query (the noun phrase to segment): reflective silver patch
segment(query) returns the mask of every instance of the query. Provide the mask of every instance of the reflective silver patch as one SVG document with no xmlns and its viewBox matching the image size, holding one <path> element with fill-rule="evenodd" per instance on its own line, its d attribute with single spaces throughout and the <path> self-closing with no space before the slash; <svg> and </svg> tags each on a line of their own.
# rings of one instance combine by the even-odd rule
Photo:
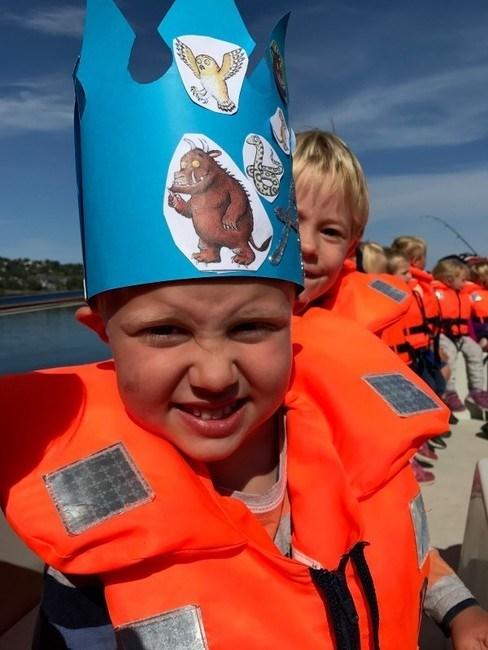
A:
<svg viewBox="0 0 488 650">
<path fill-rule="evenodd" d="M 362 377 L 371 387 L 375 392 L 381 396 L 398 415 L 403 416 L 409 416 L 426 412 L 438 410 L 441 408 L 430 396 L 418 387 L 401 373 L 384 373 L 386 374 L 368 375 Z"/>
<path fill-rule="evenodd" d="M 430 540 L 426 512 L 421 492 L 410 502 L 410 509 L 414 530 L 416 542 L 418 563 L 419 569 L 423 566 L 429 551 L 430 545 Z"/>
<path fill-rule="evenodd" d="M 76 535 L 107 519 L 150 501 L 154 494 L 125 448 L 120 442 L 90 456 L 51 473 L 44 475 L 43 479 L 60 515 L 68 534 Z"/>
<path fill-rule="evenodd" d="M 386 296 L 398 303 L 400 303 L 404 301 L 408 295 L 408 292 L 399 289 L 391 285 L 386 282 L 379 279 L 375 279 L 368 285 L 373 289 Z"/>
<path fill-rule="evenodd" d="M 115 628 L 117 640 L 123 650 L 208 650 L 208 646 L 202 620 L 200 607 L 193 605 L 189 605 L 153 617 Z"/>
</svg>

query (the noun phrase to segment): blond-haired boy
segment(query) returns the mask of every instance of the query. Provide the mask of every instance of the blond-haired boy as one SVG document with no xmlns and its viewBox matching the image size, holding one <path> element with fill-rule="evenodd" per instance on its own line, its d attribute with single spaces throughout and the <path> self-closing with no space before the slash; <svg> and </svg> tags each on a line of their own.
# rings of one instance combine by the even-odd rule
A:
<svg viewBox="0 0 488 650">
<path fill-rule="evenodd" d="M 299 299 L 306 304 L 327 293 L 334 287 L 346 259 L 354 254 L 365 228 L 369 213 L 369 195 L 365 176 L 357 158 L 344 142 L 335 134 L 317 130 L 312 130 L 297 134 L 297 145 L 293 160 L 297 203 L 299 212 L 301 245 L 305 275 L 305 288 Z"/>
<path fill-rule="evenodd" d="M 349 256 L 353 255 L 366 226 L 369 212 L 369 200 L 366 180 L 359 161 L 347 145 L 335 134 L 317 130 L 297 134 L 297 147 L 294 157 L 294 171 L 305 277 L 305 290 L 299 297 L 298 311 L 307 317 L 307 305 L 314 317 L 318 321 L 318 314 L 313 305 L 330 306 L 330 302 L 321 300 L 336 291 L 341 279 L 341 271 Z M 432 567 L 424 608 L 453 638 L 455 650 L 463 650 L 471 644 L 483 640 L 488 644 L 488 614 L 481 609 L 459 579 L 434 550 L 431 554 Z M 374 316 L 364 317 L 368 300 L 361 299 L 357 302 L 358 308 L 353 310 L 358 317 L 370 325 L 375 322 Z M 415 251 L 420 266 L 425 263 L 425 253 L 420 244 Z M 344 310 L 350 315 L 353 295 L 348 295 Z M 447 609 L 445 595 L 449 593 L 454 598 Z M 402 279 L 394 287 L 400 289 L 404 284 Z M 404 311 L 396 314 L 393 323 L 400 318 Z M 319 339 L 325 347 L 330 341 Z M 355 343 L 351 339 L 350 346 L 354 351 Z M 379 309 L 376 304 L 373 311 Z M 386 321 L 382 317 L 383 327 Z"/>
</svg>

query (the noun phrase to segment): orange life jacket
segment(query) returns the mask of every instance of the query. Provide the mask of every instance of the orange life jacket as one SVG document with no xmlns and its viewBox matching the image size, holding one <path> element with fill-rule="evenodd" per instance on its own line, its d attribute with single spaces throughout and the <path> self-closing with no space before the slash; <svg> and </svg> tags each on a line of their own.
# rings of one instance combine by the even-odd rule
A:
<svg viewBox="0 0 488 650">
<path fill-rule="evenodd" d="M 485 288 L 473 282 L 466 283 L 466 290 L 470 297 L 473 314 L 472 318 L 476 322 L 488 324 L 488 289 Z"/>
<path fill-rule="evenodd" d="M 0 479 L 2 496 L 9 521 L 29 546 L 49 564 L 66 573 L 98 575 L 104 583 L 107 606 L 121 647 L 133 647 L 129 639 L 139 639 L 135 645 L 146 650 L 187 648 L 221 650 L 236 648 L 335 648 L 324 601 L 331 600 L 330 609 L 347 608 L 349 603 L 331 601 L 344 595 L 338 575 L 322 569 L 334 570 L 362 538 L 359 510 L 336 453 L 323 432 L 327 425 L 317 409 L 297 395 L 291 395 L 287 416 L 287 475 L 293 521 L 293 550 L 300 561 L 283 556 L 259 522 L 240 501 L 217 494 L 203 465 L 191 465 L 166 441 L 141 429 L 128 417 L 118 395 L 113 364 L 107 363 L 30 374 L 0 381 L 1 407 L 8 439 Z M 361 623 L 361 647 L 368 648 L 369 616 L 351 563 L 344 569 L 355 597 Z M 353 609 L 346 614 L 354 619 Z"/>
<path fill-rule="evenodd" d="M 318 305 L 328 310 L 359 323 L 375 334 L 380 335 L 383 329 L 398 321 L 408 310 L 413 297 L 401 280 L 386 274 L 374 274 L 358 272 L 350 260 L 346 260 L 340 275 L 332 291 L 321 299 Z"/>
<path fill-rule="evenodd" d="M 367 335 L 364 342 L 369 375 L 341 360 L 324 373 L 334 354 L 323 358 L 299 343 L 317 329 L 308 316 L 296 327 L 296 380 L 287 397 L 288 487 L 292 514 L 294 560 L 282 556 L 253 515 L 239 501 L 216 494 L 204 467 L 190 465 L 169 443 L 139 428 L 127 417 L 117 391 L 112 363 L 40 372 L 0 380 L 0 402 L 5 436 L 0 477 L 0 492 L 7 517 L 22 538 L 48 563 L 67 573 L 99 575 L 103 579 L 109 612 L 120 639 L 139 638 L 141 648 L 208 647 L 217 650 L 239 647 L 335 648 L 320 593 L 343 596 L 341 575 L 345 574 L 359 614 L 362 650 L 373 646 L 368 623 L 368 609 L 358 575 L 365 569 L 356 556 L 356 570 L 345 560 L 363 537 L 363 513 L 371 515 L 364 528 L 377 547 L 366 551 L 380 582 L 380 633 L 383 639 L 399 635 L 388 621 L 405 619 L 400 639 L 388 647 L 410 650 L 416 647 L 417 623 L 412 621 L 412 593 L 418 607 L 428 562 L 417 564 L 415 528 L 411 519 L 420 516 L 418 489 L 407 466 L 417 444 L 444 426 L 442 407 L 424 386 L 404 400 L 416 377 L 404 377 L 391 358 L 378 374 L 380 342 L 342 318 L 322 333 L 335 337 Z M 383 528 L 390 537 L 391 548 L 402 549 L 398 575 L 403 581 L 387 580 Z M 351 391 L 366 410 L 360 418 L 344 400 Z M 353 624 L 354 614 L 347 601 L 331 603 L 343 616 Z M 307 394 L 304 378 L 315 368 L 312 395 Z M 397 484 L 399 488 L 382 493 L 383 486 Z M 421 405 L 426 412 L 411 413 Z M 385 517 L 387 503 L 393 515 Z M 390 389 L 379 384 L 390 381 Z"/>
<path fill-rule="evenodd" d="M 434 280 L 432 284 L 439 306 L 440 314 L 440 330 L 447 336 L 451 338 L 468 335 L 469 331 L 468 323 L 472 313 L 472 304 L 468 290 L 456 291 L 438 280 Z"/>
<path fill-rule="evenodd" d="M 359 503 L 364 524 L 364 538 L 372 543 L 364 550 L 372 573 L 380 606 L 380 647 L 386 649 L 417 648 L 418 624 L 429 566 L 421 563 L 426 550 L 421 551 L 422 543 L 412 535 L 411 518 L 420 491 L 406 458 L 414 454 L 421 441 L 448 429 L 448 412 L 431 390 L 390 351 L 372 335 L 352 322 L 343 321 L 339 331 L 336 320 L 320 308 L 310 308 L 301 318 L 295 318 L 293 340 L 300 349 L 295 361 L 294 389 L 306 394 L 319 405 L 330 425 L 324 433 L 333 436 L 332 443 L 337 449 Z M 413 406 L 409 416 L 399 408 L 395 411 L 387 401 L 371 399 L 367 377 L 383 378 L 389 398 L 400 397 L 402 391 L 401 384 L 405 380 L 432 400 L 433 411 L 415 412 Z M 341 339 L 353 342 L 355 352 L 352 356 L 336 342 Z M 328 345 L 333 340 L 337 345 Z M 365 463 L 357 462 L 362 457 Z"/>
<path fill-rule="evenodd" d="M 431 327 L 425 311 L 422 289 L 416 280 L 411 280 L 408 284 L 412 299 L 407 312 L 400 321 L 393 324 L 384 330 L 381 338 L 403 361 L 409 365 L 413 364 L 415 351 L 428 348 L 431 342 Z"/>
<path fill-rule="evenodd" d="M 430 333 L 434 336 L 438 333 L 440 312 L 438 303 L 432 285 L 433 277 L 429 272 L 410 265 L 410 271 L 412 278 L 416 283 L 415 287 L 422 300 L 424 314 L 430 329 Z"/>
</svg>

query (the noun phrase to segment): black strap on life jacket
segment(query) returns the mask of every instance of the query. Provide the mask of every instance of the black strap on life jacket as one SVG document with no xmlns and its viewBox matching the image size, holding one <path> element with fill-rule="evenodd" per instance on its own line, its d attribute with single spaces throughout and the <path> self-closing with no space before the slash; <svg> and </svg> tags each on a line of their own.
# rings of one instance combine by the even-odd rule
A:
<svg viewBox="0 0 488 650">
<path fill-rule="evenodd" d="M 428 335 L 430 335 L 430 330 L 426 323 L 416 325 L 412 327 L 404 329 L 404 334 L 409 335 L 413 334 L 424 333 Z"/>
<path fill-rule="evenodd" d="M 373 638 L 373 646 L 374 650 L 380 650 L 379 639 L 379 618 L 380 620 L 379 608 L 376 593 L 372 576 L 364 554 L 364 548 L 369 544 L 365 542 L 359 542 L 351 551 L 350 556 L 360 580 L 369 609 L 370 615 Z"/>
<path fill-rule="evenodd" d="M 322 569 L 310 569 L 311 576 L 314 583 L 323 595 L 332 625 L 337 650 L 360 650 L 359 617 L 345 577 L 345 569 L 349 560 L 353 562 L 370 612 L 371 626 L 373 630 L 374 650 L 379 650 L 379 608 L 372 578 L 364 554 L 364 547 L 366 543 L 360 542 L 347 554 L 343 556 L 337 569 L 333 571 Z"/>
</svg>

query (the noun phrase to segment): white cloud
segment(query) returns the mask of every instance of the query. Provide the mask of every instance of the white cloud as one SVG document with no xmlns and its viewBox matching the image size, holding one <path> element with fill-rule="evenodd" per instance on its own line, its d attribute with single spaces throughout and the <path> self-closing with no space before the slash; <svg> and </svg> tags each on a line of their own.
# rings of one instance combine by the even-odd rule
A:
<svg viewBox="0 0 488 650">
<path fill-rule="evenodd" d="M 304 109 L 294 118 L 297 123 L 329 127 L 332 118 L 337 129 L 346 139 L 354 142 L 357 149 L 367 149 L 453 145 L 467 143 L 488 136 L 488 93 L 486 83 L 488 76 L 488 64 L 454 69 L 406 81 L 381 86 L 369 87 L 331 106 L 308 112 Z"/>
<path fill-rule="evenodd" d="M 34 10 L 24 14 L 6 13 L 1 17 L 1 21 L 15 25 L 21 28 L 35 31 L 47 34 L 74 37 L 79 37 L 82 33 L 83 28 L 84 10 L 80 7 L 66 6 L 64 7 L 46 7 L 42 9 Z"/>
<path fill-rule="evenodd" d="M 394 176 L 373 176 L 369 178 L 372 209 L 371 208 L 372 220 L 385 220 L 410 217 L 415 218 L 428 214 L 435 215 L 456 222 L 465 218 L 476 219 L 488 218 L 488 167 L 469 171 L 454 173 Z"/>
<path fill-rule="evenodd" d="M 45 77 L 29 80 L 20 81 L 8 86 L 0 87 L 0 137 L 6 137 L 18 134 L 20 132 L 47 132 L 63 130 L 71 127 L 73 119 L 73 96 L 69 89 L 70 84 L 68 78 L 54 77 Z"/>
</svg>

